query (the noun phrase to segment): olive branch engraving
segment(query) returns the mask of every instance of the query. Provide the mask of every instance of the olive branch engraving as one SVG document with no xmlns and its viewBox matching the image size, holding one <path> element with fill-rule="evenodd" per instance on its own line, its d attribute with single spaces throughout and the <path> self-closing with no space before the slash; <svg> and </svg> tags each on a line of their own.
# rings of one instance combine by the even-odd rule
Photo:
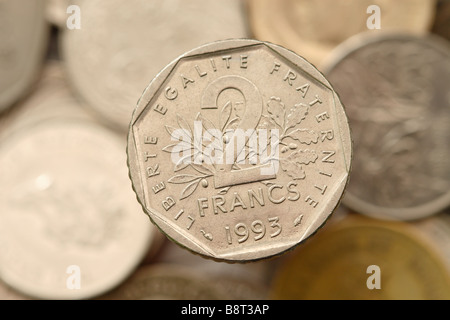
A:
<svg viewBox="0 0 450 320">
<path fill-rule="evenodd" d="M 193 161 L 196 156 L 204 157 L 202 153 L 200 156 L 201 150 L 198 150 L 198 143 L 195 144 L 193 131 L 185 119 L 179 115 L 177 115 L 177 123 L 180 128 L 175 128 L 168 125 L 164 127 L 171 137 L 178 142 L 167 146 L 162 149 L 165 152 L 170 153 L 174 152 L 174 148 L 177 147 L 179 151 L 185 151 L 190 150 L 189 155 L 181 158 L 175 165 L 174 172 L 178 172 L 190 167 L 195 170 L 196 174 L 179 174 L 172 177 L 168 180 L 169 183 L 176 184 L 186 184 L 181 193 L 180 200 L 185 199 L 195 192 L 201 182 L 204 187 L 208 187 L 208 181 L 205 179 L 211 177 L 215 174 L 215 169 L 213 165 L 206 163 L 203 158 L 199 163 Z M 199 113 L 196 118 L 204 120 L 203 116 Z M 175 131 L 183 136 L 174 135 Z M 190 140 L 190 143 L 185 142 Z M 202 121 L 204 124 L 206 121 Z"/>
<path fill-rule="evenodd" d="M 214 161 L 210 156 L 202 151 L 199 147 L 207 148 L 207 146 L 204 140 L 198 141 L 195 139 L 203 138 L 195 135 L 188 123 L 182 116 L 177 115 L 177 120 L 178 128 L 167 125 L 164 127 L 168 133 L 176 142 L 165 147 L 161 150 L 168 153 L 190 151 L 187 156 L 181 157 L 174 167 L 174 172 L 179 172 L 190 167 L 195 170 L 195 174 L 178 174 L 170 178 L 168 182 L 174 184 L 184 184 L 186 185 L 181 192 L 180 200 L 184 199 L 193 194 L 201 183 L 204 188 L 208 187 L 209 183 L 207 179 L 215 175 L 217 171 Z M 208 148 L 212 148 L 212 153 L 216 153 L 223 154 L 223 143 L 230 139 L 232 130 L 237 128 L 241 118 L 237 111 L 233 110 L 231 102 L 227 102 L 223 107 L 220 114 L 220 131 L 214 123 L 202 115 L 199 111 L 194 120 L 201 122 L 203 130 L 211 135 Z M 231 187 L 227 187 L 219 190 L 218 194 L 226 194 Z M 235 164 L 232 168 L 239 170 L 240 168 Z"/>
<path fill-rule="evenodd" d="M 165 129 L 175 142 L 161 149 L 166 153 L 190 151 L 186 155 L 180 158 L 174 167 L 174 172 L 179 173 L 169 178 L 168 183 L 185 185 L 180 194 L 180 200 L 187 198 L 195 192 L 200 184 L 206 189 L 211 183 L 207 180 L 217 173 L 216 164 L 211 154 L 222 156 L 224 144 L 228 143 L 233 135 L 233 130 L 237 129 L 241 120 L 241 112 L 239 104 L 232 104 L 228 102 L 221 109 L 219 119 L 219 127 L 199 112 L 194 119 L 201 123 L 202 130 L 210 135 L 206 144 L 202 137 L 195 134 L 185 119 L 181 115 L 176 116 L 178 128 L 166 125 Z M 306 175 L 303 167 L 316 161 L 318 157 L 315 150 L 305 149 L 300 149 L 299 144 L 313 145 L 318 143 L 319 135 L 313 130 L 298 127 L 308 114 L 309 106 L 301 103 L 295 105 L 288 109 L 279 97 L 271 97 L 266 104 L 267 114 L 261 114 L 254 134 L 258 134 L 258 129 L 278 129 L 281 133 L 275 142 L 282 146 L 280 155 L 271 155 L 266 161 L 274 160 L 279 162 L 282 169 L 287 175 L 295 180 L 305 179 Z M 240 152 L 250 151 L 245 154 L 245 160 L 253 156 L 256 150 L 248 150 L 248 144 Z M 269 135 L 264 149 L 259 152 L 266 152 L 271 144 L 272 137 Z M 229 186 L 218 190 L 218 194 L 226 194 L 232 186 Z M 241 170 L 241 165 L 235 162 L 232 170 Z M 180 173 L 190 167 L 194 173 Z M 211 152 L 209 154 L 202 151 L 202 148 L 210 148 Z"/>
<path fill-rule="evenodd" d="M 305 179 L 306 175 L 302 165 L 314 164 L 318 157 L 315 150 L 303 149 L 299 149 L 299 144 L 304 144 L 309 145 L 318 143 L 319 136 L 315 131 L 302 128 L 297 128 L 307 116 L 309 112 L 309 106 L 302 103 L 296 104 L 288 110 L 279 97 L 271 97 L 266 104 L 268 112 L 270 116 L 264 119 L 280 129 L 281 134 L 279 138 L 279 145 L 282 146 L 281 150 L 281 154 L 278 159 L 274 158 L 273 160 L 278 160 L 283 171 L 295 180 Z M 293 151 L 288 155 L 286 154 L 290 151 Z M 294 141 L 289 143 L 289 140 Z"/>
</svg>

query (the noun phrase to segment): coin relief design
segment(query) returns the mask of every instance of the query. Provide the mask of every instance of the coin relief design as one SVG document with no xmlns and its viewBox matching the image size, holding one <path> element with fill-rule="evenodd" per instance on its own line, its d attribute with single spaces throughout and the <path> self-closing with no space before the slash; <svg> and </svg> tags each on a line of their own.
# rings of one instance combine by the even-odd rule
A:
<svg viewBox="0 0 450 320">
<path fill-rule="evenodd" d="M 347 182 L 351 155 L 351 139 L 345 113 L 336 94 L 324 77 L 306 61 L 293 53 L 276 45 L 252 40 L 228 40 L 202 46 L 184 55 L 165 68 L 145 91 L 134 113 L 128 139 L 128 158 L 131 178 L 140 203 L 153 222 L 171 239 L 194 252 L 219 260 L 242 261 L 255 260 L 282 253 L 312 235 L 326 220 L 337 205 Z"/>
</svg>

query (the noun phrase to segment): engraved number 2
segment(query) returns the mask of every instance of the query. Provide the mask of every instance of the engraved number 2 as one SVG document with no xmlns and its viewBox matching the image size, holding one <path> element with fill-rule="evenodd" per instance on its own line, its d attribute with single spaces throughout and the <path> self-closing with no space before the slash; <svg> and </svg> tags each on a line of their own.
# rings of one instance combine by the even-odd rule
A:
<svg viewBox="0 0 450 320">
<path fill-rule="evenodd" d="M 244 114 L 240 120 L 238 128 L 244 130 L 252 129 L 253 130 L 257 127 L 262 115 L 263 107 L 262 97 L 257 87 L 250 81 L 243 77 L 235 75 L 229 75 L 221 77 L 210 83 L 203 93 L 202 102 L 202 109 L 218 109 L 217 100 L 220 94 L 227 89 L 234 89 L 240 92 L 244 97 L 246 102 Z M 221 188 L 238 184 L 243 184 L 276 178 L 276 174 L 261 175 L 261 168 L 273 168 L 271 163 L 268 164 L 256 166 L 239 170 L 232 170 L 233 163 L 225 163 L 223 164 L 217 164 L 217 171 L 214 177 L 214 182 L 215 188 Z M 235 158 L 240 154 L 242 150 L 234 150 L 234 143 L 228 143 L 225 149 L 225 154 L 232 154 Z M 229 141 L 234 141 L 238 132 L 236 130 Z"/>
</svg>

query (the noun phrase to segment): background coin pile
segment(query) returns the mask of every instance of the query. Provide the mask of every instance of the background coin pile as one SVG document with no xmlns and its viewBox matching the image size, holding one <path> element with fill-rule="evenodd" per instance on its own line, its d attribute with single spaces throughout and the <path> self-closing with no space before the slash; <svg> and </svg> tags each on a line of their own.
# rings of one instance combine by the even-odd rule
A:
<svg viewBox="0 0 450 320">
<path fill-rule="evenodd" d="M 79 0 L 0 0 L 0 299 L 235 299 L 450 299 L 450 1 L 418 0 L 391 1 L 387 0 L 213 0 Z M 310 61 L 329 79 L 346 108 L 354 143 L 353 166 L 348 187 L 341 204 L 324 227 L 306 242 L 280 257 L 243 264 L 231 264 L 209 260 L 193 254 L 171 242 L 148 220 L 133 194 L 126 166 L 126 134 L 133 109 L 146 86 L 167 64 L 186 51 L 206 43 L 231 38 L 252 38 L 282 45 Z M 366 11 L 372 5 L 380 7 L 381 29 L 369 30 L 367 20 L 375 13 Z M 379 267 L 381 288 L 369 288 L 371 284 L 372 266 Z M 81 29 L 68 27 L 74 24 L 78 12 Z M 73 275 L 81 275 L 79 284 Z"/>
</svg>

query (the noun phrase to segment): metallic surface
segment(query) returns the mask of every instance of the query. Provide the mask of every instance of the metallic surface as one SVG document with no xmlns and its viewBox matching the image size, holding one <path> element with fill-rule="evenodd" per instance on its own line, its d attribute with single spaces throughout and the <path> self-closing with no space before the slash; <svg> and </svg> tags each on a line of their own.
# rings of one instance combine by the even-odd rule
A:
<svg viewBox="0 0 450 320">
<path fill-rule="evenodd" d="M 450 296 L 450 266 L 437 249 L 442 243 L 432 241 L 419 232 L 418 227 L 402 222 L 372 220 L 361 216 L 353 216 L 328 229 L 322 231 L 311 241 L 291 254 L 278 269 L 272 285 L 271 299 L 300 300 L 330 300 L 448 300 Z M 368 289 L 367 282 L 373 271 L 367 273 L 368 267 L 373 265 L 379 266 L 380 289 Z M 440 239 L 448 242 L 449 234 Z M 439 221 L 430 222 L 438 227 Z"/>
<path fill-rule="evenodd" d="M 412 35 L 384 33 L 376 36 L 364 34 L 352 38 L 338 48 L 324 65 L 323 70 L 338 92 L 345 106 L 353 134 L 355 160 L 353 163 L 351 181 L 343 202 L 356 211 L 379 218 L 407 220 L 422 218 L 441 211 L 450 204 L 450 169 L 449 154 L 450 128 L 450 45 L 439 38 L 427 37 L 417 37 Z"/>
<path fill-rule="evenodd" d="M 163 250 L 154 263 L 177 265 L 196 270 L 200 275 L 227 293 L 228 297 L 242 297 L 242 299 L 254 299 L 266 297 L 268 288 L 276 263 L 269 259 L 245 264 L 237 263 L 218 263 L 210 259 L 205 259 L 186 250 L 171 241 L 168 241 Z"/>
<path fill-rule="evenodd" d="M 124 147 L 122 141 L 110 132 L 95 124 L 68 117 L 56 120 L 42 121 L 11 134 L 0 146 L 0 174 L 2 178 L 0 201 L 0 275 L 3 281 L 20 292 L 39 299 L 85 299 L 101 294 L 116 286 L 132 273 L 148 250 L 154 230 L 149 222 L 138 213 L 140 209 L 136 203 L 131 191 L 123 186 L 129 185 L 126 173 Z M 69 266 L 79 266 L 81 285 L 79 290 L 71 290 L 66 283 L 70 279 Z"/>
<path fill-rule="evenodd" d="M 101 300 L 220 300 L 227 299 L 227 295 L 193 269 L 176 265 L 164 264 L 154 264 L 154 265 L 142 267 L 135 272 L 132 277 L 123 283 L 120 287 L 105 295 L 99 298 Z"/>
<path fill-rule="evenodd" d="M 41 120 L 56 119 L 63 117 L 68 117 L 93 121 L 83 106 L 73 95 L 69 87 L 61 61 L 49 60 L 42 66 L 42 71 L 39 78 L 34 87 L 33 93 L 28 97 L 3 114 L 0 118 L 0 139 L 7 139 L 9 134 L 14 131 L 25 130 L 28 126 Z"/>
<path fill-rule="evenodd" d="M 435 5 L 435 0 L 353 0 L 349 1 L 321 0 L 248 0 L 249 20 L 253 34 L 256 39 L 277 43 L 296 52 L 318 67 L 334 47 L 351 36 L 367 30 L 367 21 L 370 15 L 366 13 L 369 6 L 374 5 L 379 6 L 381 14 L 381 30 L 388 30 L 407 31 L 417 33 L 426 33 L 431 26 L 434 15 Z"/>
<path fill-rule="evenodd" d="M 113 0 L 72 1 L 81 8 L 82 18 L 80 30 L 63 30 L 62 39 L 62 54 L 72 83 L 77 92 L 99 115 L 101 120 L 106 120 L 119 130 L 126 131 L 131 118 L 132 111 L 149 81 L 168 63 L 184 52 L 202 44 L 220 39 L 246 37 L 247 30 L 240 1 L 236 0 L 221 1 L 201 0 L 182 1 L 178 0 L 133 0 L 129 1 Z"/>
<path fill-rule="evenodd" d="M 309 63 L 292 52 L 272 44 L 251 40 L 231 40 L 217 42 L 194 49 L 168 65 L 150 84 L 139 101 L 131 122 L 127 147 L 130 176 L 139 201 L 150 218 L 171 240 L 192 251 L 213 259 L 229 261 L 251 261 L 277 255 L 293 247 L 312 235 L 326 221 L 338 204 L 347 183 L 351 158 L 351 140 L 346 115 L 338 97 L 328 81 Z M 173 161 L 174 133 L 177 128 L 195 140 L 192 129 L 200 122 L 204 132 L 214 128 L 224 134 L 224 149 L 232 146 L 225 134 L 228 128 L 238 128 L 245 130 L 260 128 L 279 130 L 280 147 L 278 171 L 273 174 L 261 174 L 264 165 L 261 161 L 256 165 L 247 162 L 224 165 L 203 161 L 199 164 Z M 198 155 L 208 157 L 203 149 Z"/>
<path fill-rule="evenodd" d="M 30 1 L 24 0 L 0 0 L 0 107 L 0 111 L 8 108 L 30 92 L 31 88 L 37 77 L 47 49 L 48 34 L 49 30 L 45 20 L 44 13 L 45 9 L 43 0 Z"/>
</svg>

